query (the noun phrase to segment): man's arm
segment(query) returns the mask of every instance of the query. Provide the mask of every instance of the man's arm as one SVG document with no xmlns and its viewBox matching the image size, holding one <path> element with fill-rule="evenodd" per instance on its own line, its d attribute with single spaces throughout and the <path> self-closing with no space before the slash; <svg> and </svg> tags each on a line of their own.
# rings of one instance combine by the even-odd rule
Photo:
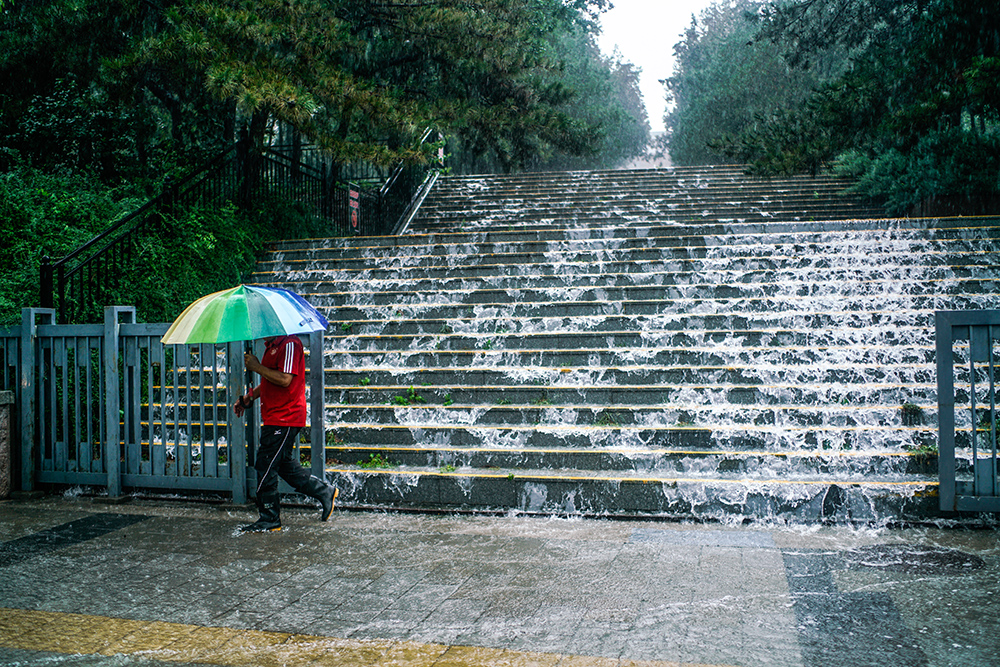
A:
<svg viewBox="0 0 1000 667">
<path fill-rule="evenodd" d="M 291 383 L 294 375 L 273 369 L 267 368 L 262 365 L 255 355 L 248 353 L 245 356 L 245 365 L 246 369 L 259 374 L 263 379 L 281 387 L 288 387 Z M 255 399 L 259 394 L 259 386 L 255 391 Z"/>
</svg>

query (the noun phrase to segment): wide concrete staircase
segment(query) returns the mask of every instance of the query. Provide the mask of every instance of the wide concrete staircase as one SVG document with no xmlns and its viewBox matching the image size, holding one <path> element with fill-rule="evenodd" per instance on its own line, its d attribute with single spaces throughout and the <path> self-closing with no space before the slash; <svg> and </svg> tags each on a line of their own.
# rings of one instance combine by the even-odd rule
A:
<svg viewBox="0 0 1000 667">
<path fill-rule="evenodd" d="M 440 178 L 403 236 L 319 239 L 278 243 L 260 264 L 253 281 L 297 290 L 331 319 L 325 362 L 328 473 L 339 480 L 342 505 L 718 519 L 887 521 L 929 518 L 936 513 L 936 412 L 933 311 L 990 307 L 997 301 L 995 254 L 1000 221 L 988 219 L 887 219 L 876 209 L 842 193 L 845 183 L 826 177 L 753 181 L 732 168 L 586 172 Z"/>
</svg>

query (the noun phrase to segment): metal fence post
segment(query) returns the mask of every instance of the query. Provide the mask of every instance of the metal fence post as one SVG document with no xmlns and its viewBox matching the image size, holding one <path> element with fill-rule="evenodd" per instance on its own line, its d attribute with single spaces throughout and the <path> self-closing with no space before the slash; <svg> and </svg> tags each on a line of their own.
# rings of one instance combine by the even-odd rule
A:
<svg viewBox="0 0 1000 667">
<path fill-rule="evenodd" d="M 956 510 L 955 432 L 955 403 L 953 369 L 953 344 L 951 324 L 947 313 L 939 311 L 935 313 L 936 323 L 936 358 L 938 413 L 939 504 L 940 510 L 951 512 Z"/>
<path fill-rule="evenodd" d="M 106 306 L 104 312 L 104 333 L 103 362 L 106 382 L 105 391 L 105 417 L 106 431 L 104 440 L 108 495 L 112 498 L 122 496 L 121 461 L 121 378 L 119 370 L 120 330 L 121 323 L 135 323 L 135 308 L 130 306 Z"/>
<path fill-rule="evenodd" d="M 38 377 L 37 373 L 38 361 L 37 333 L 38 319 L 42 319 L 47 324 L 55 324 L 55 311 L 51 309 L 23 308 L 22 313 L 20 375 L 21 403 L 21 491 L 34 491 L 34 484 L 36 460 L 39 397 L 37 383 Z"/>
<path fill-rule="evenodd" d="M 245 394 L 244 379 L 244 351 L 242 342 L 227 343 L 227 378 L 226 433 L 228 445 L 228 460 L 230 461 L 232 500 L 234 504 L 245 504 L 247 500 L 247 441 L 245 427 L 248 410 L 243 418 L 237 418 L 233 413 L 231 407 L 235 402 L 236 398 Z"/>
<path fill-rule="evenodd" d="M 325 403 L 324 396 L 325 392 L 323 330 L 309 333 L 309 346 L 310 352 L 308 366 L 310 395 L 309 399 L 310 417 L 310 440 L 311 446 L 310 453 L 312 474 L 321 479 L 325 479 Z"/>
<path fill-rule="evenodd" d="M 50 256 L 46 255 L 42 257 L 39 272 L 40 292 L 39 297 L 39 301 L 42 307 L 47 308 L 53 308 L 55 304 L 53 296 L 53 268 Z"/>
<path fill-rule="evenodd" d="M 10 496 L 11 486 L 11 440 L 11 412 L 14 401 L 14 391 L 0 391 L 0 499 L 5 499 Z"/>
</svg>

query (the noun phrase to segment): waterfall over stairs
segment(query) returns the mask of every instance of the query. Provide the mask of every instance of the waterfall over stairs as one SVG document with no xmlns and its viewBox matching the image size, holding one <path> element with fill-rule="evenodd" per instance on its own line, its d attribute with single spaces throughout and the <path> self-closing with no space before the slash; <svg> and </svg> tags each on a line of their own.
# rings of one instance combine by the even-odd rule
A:
<svg viewBox="0 0 1000 667">
<path fill-rule="evenodd" d="M 687 169 L 440 177 L 404 235 L 280 242 L 259 265 L 252 281 L 296 290 L 326 313 L 331 322 L 325 354 L 328 473 L 338 479 L 342 505 L 712 519 L 879 521 L 925 519 L 936 515 L 936 400 L 933 311 L 994 307 L 998 290 L 994 254 L 1000 219 L 891 219 L 843 191 L 846 184 L 830 177 L 752 180 L 733 168 Z"/>
</svg>

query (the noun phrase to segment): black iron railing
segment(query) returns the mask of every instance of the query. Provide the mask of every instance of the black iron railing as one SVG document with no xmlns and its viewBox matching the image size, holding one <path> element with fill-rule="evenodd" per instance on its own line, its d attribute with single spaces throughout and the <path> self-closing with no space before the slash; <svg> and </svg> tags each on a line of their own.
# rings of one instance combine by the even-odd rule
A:
<svg viewBox="0 0 1000 667">
<path fill-rule="evenodd" d="M 56 309 L 60 323 L 76 323 L 100 320 L 102 307 L 119 286 L 135 263 L 135 254 L 143 235 L 159 233 L 163 222 L 190 208 L 215 206 L 231 200 L 243 210 L 252 210 L 264 196 L 275 196 L 304 205 L 309 212 L 328 221 L 331 235 L 385 235 L 394 233 L 422 195 L 421 185 L 428 183 L 428 166 L 400 166 L 381 179 L 378 168 L 350 165 L 334 174 L 331 164 L 319 158 L 317 151 L 250 150 L 250 141 L 244 138 L 179 182 L 167 182 L 162 193 L 79 248 L 57 260 L 44 257 L 40 269 L 40 303 L 42 307 Z M 350 175 L 357 175 L 354 181 L 339 180 Z"/>
<path fill-rule="evenodd" d="M 217 204 L 233 197 L 239 183 L 240 163 L 245 154 L 237 143 L 179 182 L 167 181 L 161 194 L 132 213 L 117 221 L 106 230 L 69 254 L 55 261 L 44 256 L 40 269 L 40 303 L 43 308 L 56 308 L 61 323 L 93 321 L 100 316 L 99 309 L 106 297 L 119 287 L 125 275 L 124 269 L 134 264 L 135 252 L 143 235 L 153 232 L 163 220 L 174 216 L 179 208 Z"/>
</svg>

